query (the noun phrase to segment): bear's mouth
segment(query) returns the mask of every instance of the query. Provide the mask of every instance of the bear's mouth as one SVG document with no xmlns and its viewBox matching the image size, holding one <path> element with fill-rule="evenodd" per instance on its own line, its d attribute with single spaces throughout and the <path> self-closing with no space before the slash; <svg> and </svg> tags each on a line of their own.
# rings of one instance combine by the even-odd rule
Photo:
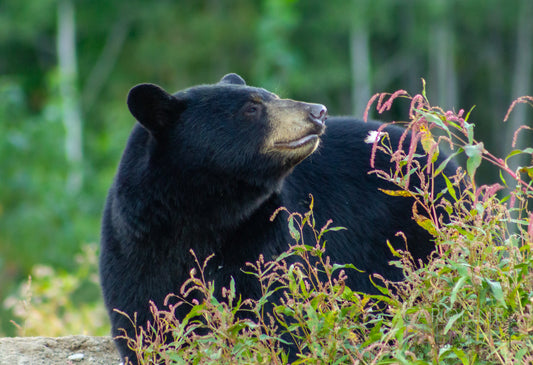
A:
<svg viewBox="0 0 533 365">
<path fill-rule="evenodd" d="M 317 143 L 319 136 L 318 134 L 310 134 L 295 140 L 289 141 L 275 142 L 274 147 L 281 149 L 298 149 L 308 145 L 315 144 Z"/>
</svg>

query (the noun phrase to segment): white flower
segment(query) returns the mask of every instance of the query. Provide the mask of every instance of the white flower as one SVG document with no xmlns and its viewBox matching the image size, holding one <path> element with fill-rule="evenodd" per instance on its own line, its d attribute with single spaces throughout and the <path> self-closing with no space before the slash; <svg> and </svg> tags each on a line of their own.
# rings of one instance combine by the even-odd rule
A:
<svg viewBox="0 0 533 365">
<path fill-rule="evenodd" d="M 364 139 L 365 143 L 372 144 L 378 142 L 383 135 L 385 135 L 385 133 L 384 132 L 376 131 L 369 131 L 368 136 Z"/>
</svg>

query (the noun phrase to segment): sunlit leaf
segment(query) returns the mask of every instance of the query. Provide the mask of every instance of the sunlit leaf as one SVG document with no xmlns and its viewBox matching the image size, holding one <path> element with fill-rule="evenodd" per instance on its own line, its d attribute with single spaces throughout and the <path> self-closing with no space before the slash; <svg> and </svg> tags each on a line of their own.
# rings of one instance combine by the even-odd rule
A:
<svg viewBox="0 0 533 365">
<path fill-rule="evenodd" d="M 533 180 L 533 166 L 531 167 L 524 167 L 520 168 L 519 172 L 526 172 L 529 177 L 529 178 Z"/>
<path fill-rule="evenodd" d="M 386 194 L 390 196 L 397 196 L 410 197 L 412 196 L 411 192 L 403 190 L 390 190 L 378 188 L 378 190 L 379 190 Z"/>
<path fill-rule="evenodd" d="M 426 218 L 420 218 L 423 216 L 419 216 L 415 218 L 416 223 L 427 231 L 433 236 L 437 236 L 437 231 L 435 228 L 433 223 L 430 219 Z"/>
<path fill-rule="evenodd" d="M 506 187 L 508 186 L 506 181 L 504 177 L 503 176 L 501 169 L 499 172 L 500 179 Z"/>
<path fill-rule="evenodd" d="M 477 106 L 473 105 L 475 106 L 471 106 L 473 107 L 469 110 L 464 118 L 465 123 L 465 125 L 468 120 L 472 112 L 475 108 Z"/>
<path fill-rule="evenodd" d="M 394 256 L 400 258 L 403 256 L 397 251 L 396 251 L 388 239 L 387 242 L 386 241 L 388 248 L 389 246 L 389 249 L 393 255 Z"/>
</svg>

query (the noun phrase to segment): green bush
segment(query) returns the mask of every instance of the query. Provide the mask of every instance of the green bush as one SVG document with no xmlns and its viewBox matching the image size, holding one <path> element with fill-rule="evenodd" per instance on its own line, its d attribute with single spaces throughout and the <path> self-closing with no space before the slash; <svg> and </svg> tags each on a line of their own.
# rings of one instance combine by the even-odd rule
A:
<svg viewBox="0 0 533 365">
<path fill-rule="evenodd" d="M 107 315 L 100 293 L 97 269 L 97 245 L 84 245 L 82 252 L 75 257 L 76 269 L 73 273 L 62 270 L 58 271 L 47 265 L 35 265 L 32 269 L 32 273 L 27 282 L 20 285 L 16 294 L 9 297 L 4 301 L 4 305 L 16 319 L 11 322 L 17 327 L 17 336 L 58 336 L 82 334 L 89 335 L 107 335 L 110 331 Z"/>
</svg>

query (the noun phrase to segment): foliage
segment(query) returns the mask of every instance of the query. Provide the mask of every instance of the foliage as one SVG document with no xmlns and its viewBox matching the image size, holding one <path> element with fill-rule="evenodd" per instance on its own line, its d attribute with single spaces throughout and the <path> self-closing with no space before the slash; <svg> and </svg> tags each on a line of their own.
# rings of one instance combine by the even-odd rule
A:
<svg viewBox="0 0 533 365">
<path fill-rule="evenodd" d="M 166 310 L 157 309 L 152 303 L 152 311 L 155 321 L 148 330 L 139 329 L 135 339 L 128 339 L 132 348 L 136 350 L 139 362 L 145 364 L 161 361 L 167 363 L 234 364 L 285 364 L 289 360 L 281 345 L 290 341 L 296 343 L 299 351 L 312 353 L 302 356 L 298 363 L 317 358 L 329 363 L 337 359 L 340 353 L 354 349 L 349 343 L 350 339 L 357 338 L 357 333 L 365 331 L 370 309 L 374 306 L 369 297 L 353 292 L 344 285 L 345 269 L 354 266 L 333 264 L 324 256 L 325 246 L 322 237 L 326 232 L 344 229 L 340 227 L 329 227 L 331 220 L 318 231 L 315 226 L 312 209 L 304 215 L 293 213 L 289 214 L 289 226 L 296 243 L 287 251 L 273 261 L 265 261 L 262 256 L 254 263 L 249 263 L 249 274 L 255 276 L 261 285 L 263 295 L 258 301 L 237 297 L 233 280 L 228 288 L 222 288 L 223 302 L 216 299 L 214 283 L 205 281 L 204 273 L 210 257 L 201 265 L 192 251 L 199 270 L 193 270 L 190 277 L 181 288 L 180 302 Z M 273 315 L 266 313 L 271 295 L 277 290 L 284 290 L 282 301 L 273 306 Z M 193 307 L 182 323 L 175 318 L 173 312 L 180 304 Z M 303 243 L 303 231 L 306 226 L 315 232 L 317 244 L 313 246 Z M 194 291 L 198 291 L 205 299 L 200 303 L 194 299 L 191 303 L 184 298 Z M 175 343 L 164 344 L 165 336 L 170 333 L 175 336 Z M 296 262 L 288 263 L 293 256 L 300 258 Z M 339 344 L 345 343 L 344 348 L 337 348 Z M 135 324 L 135 318 L 129 320 Z M 166 299 L 176 296 L 172 294 Z"/>
<path fill-rule="evenodd" d="M 17 328 L 17 336 L 60 336 L 69 334 L 104 335 L 109 334 L 109 327 L 107 314 L 102 302 L 98 283 L 96 245 L 85 245 L 82 252 L 76 256 L 77 268 L 75 272 L 57 271 L 49 266 L 39 265 L 33 266 L 32 273 L 27 282 L 20 285 L 17 294 L 7 298 L 4 303 L 5 308 L 12 309 L 14 314 L 21 323 L 12 322 Z"/>
<path fill-rule="evenodd" d="M 170 364 L 288 363 L 288 357 L 284 343 L 293 342 L 299 351 L 294 363 L 371 364 L 496 364 L 529 363 L 533 361 L 533 217 L 527 201 L 533 199 L 533 184 L 530 174 L 531 166 L 511 170 L 506 161 L 520 153 L 532 155 L 531 147 L 514 151 L 505 159 L 494 158 L 473 135 L 474 125 L 468 121 L 470 113 L 446 111 L 430 105 L 424 92 L 413 97 L 401 90 L 395 94 L 376 94 L 369 106 L 376 100 L 378 112 L 384 112 L 398 96 L 410 100 L 409 123 L 405 132 L 411 134 L 412 144 L 403 148 L 391 145 L 385 131 L 374 131 L 367 140 L 374 148 L 389 154 L 395 168 L 390 171 L 370 171 L 398 186 L 398 190 L 383 190 L 384 194 L 414 197 L 413 218 L 434 236 L 437 250 L 427 266 L 419 267 L 408 253 L 391 249 L 398 260 L 391 263 L 402 268 L 407 279 L 401 282 L 390 282 L 374 275 L 381 296 L 354 292 L 344 285 L 345 271 L 354 266 L 333 264 L 324 255 L 323 233 L 343 228 L 331 227 L 331 220 L 319 230 L 315 225 L 312 199 L 309 211 L 305 214 L 289 213 L 288 224 L 294 243 L 288 251 L 272 261 L 259 260 L 250 264 L 249 274 L 255 276 L 261 285 L 263 296 L 256 301 L 238 297 L 233 283 L 222 289 L 223 301 L 216 299 L 214 283 L 205 281 L 204 273 L 209 259 L 191 272 L 189 280 L 182 286 L 177 306 L 158 308 L 152 305 L 154 320 L 149 330 L 139 330 L 135 339 L 129 339 L 130 347 L 136 351 L 140 363 L 146 364 L 158 361 Z M 434 179 L 441 174 L 448 159 L 436 167 L 435 157 L 444 144 L 453 150 L 452 156 L 465 153 L 467 170 L 459 169 L 456 176 L 443 176 L 447 183 L 445 191 L 433 191 Z M 504 185 L 512 179 L 516 186 L 502 194 L 503 184 L 476 186 L 476 172 L 482 160 L 495 164 L 510 177 L 501 180 Z M 188 316 L 180 323 L 172 313 L 180 304 L 192 307 Z M 307 227 L 315 232 L 315 243 L 303 242 L 303 230 Z M 188 302 L 185 298 L 193 291 L 199 291 L 205 299 Z M 269 304 L 269 297 L 278 290 L 284 291 L 279 303 Z M 417 155 L 415 147 L 419 140 L 423 145 L 424 155 Z M 421 182 L 419 189 L 409 182 L 416 176 Z M 174 343 L 164 344 L 164 338 L 171 333 Z M 520 98 L 529 104 L 531 97 Z M 450 219 L 442 218 L 444 210 Z"/>
<path fill-rule="evenodd" d="M 415 271 L 407 256 L 402 256 L 402 264 L 408 279 L 402 283 L 390 283 L 387 292 L 392 300 L 392 324 L 390 330 L 399 342 L 392 352 L 394 358 L 411 363 L 499 363 L 527 363 L 533 360 L 533 214 L 528 206 L 533 196 L 532 166 L 518 167 L 513 171 L 508 164 L 509 160 L 520 154 L 533 155 L 532 147 L 513 150 L 505 160 L 497 158 L 484 148 L 483 144 L 474 139 L 474 125 L 468 122 L 469 113 L 446 111 L 430 105 L 424 92 L 411 98 L 403 90 L 391 95 L 376 94 L 377 108 L 380 112 L 388 108 L 396 96 L 408 97 L 411 101 L 409 130 L 422 144 L 427 155 L 428 165 L 406 170 L 410 172 L 404 175 L 398 167 L 393 173 L 374 171 L 381 177 L 397 184 L 403 191 L 407 191 L 424 211 L 424 216 L 413 209 L 416 221 L 423 226 L 430 220 L 429 231 L 434 234 L 439 252 L 427 267 Z M 453 201 L 445 201 L 444 205 L 451 218 L 451 222 L 443 222 L 432 205 L 444 192 L 432 191 L 432 179 L 442 172 L 443 166 L 433 166 L 439 145 L 435 139 L 440 133 L 439 141 L 443 141 L 456 151 L 450 156 L 465 152 L 467 171 L 458 175 L 467 175 L 464 185 L 453 183 L 446 177 L 448 192 Z M 502 184 L 475 186 L 476 171 L 483 159 L 500 168 Z M 398 166 L 415 164 L 412 153 L 391 149 L 385 138 L 374 141 L 374 148 L 389 152 Z M 409 188 L 409 176 L 416 173 L 423 182 L 423 190 Z M 509 187 L 503 173 L 511 178 L 514 184 L 505 196 L 499 198 L 496 193 Z M 531 104 L 533 97 L 520 97 L 517 101 Z"/>
</svg>

